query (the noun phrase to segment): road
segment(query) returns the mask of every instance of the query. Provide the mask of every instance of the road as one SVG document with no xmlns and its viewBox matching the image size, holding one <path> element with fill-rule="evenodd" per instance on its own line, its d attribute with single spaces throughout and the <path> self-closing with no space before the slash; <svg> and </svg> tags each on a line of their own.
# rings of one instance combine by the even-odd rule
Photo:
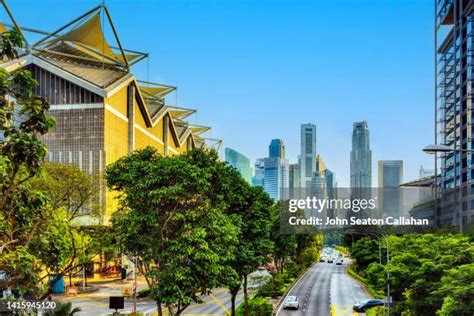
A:
<svg viewBox="0 0 474 316">
<path fill-rule="evenodd" d="M 352 308 L 355 302 L 368 298 L 368 297 L 361 285 L 357 282 L 345 272 L 348 266 L 346 262 L 342 265 L 337 265 L 333 263 L 318 263 L 309 269 L 305 275 L 297 282 L 291 290 L 288 295 L 296 295 L 299 299 L 300 306 L 298 310 L 285 310 L 281 309 L 277 314 L 279 316 L 298 316 L 302 315 L 323 316 L 329 315 L 338 316 L 350 316 L 354 315 Z"/>
<path fill-rule="evenodd" d="M 113 281 L 96 285 L 97 291 L 90 293 L 81 294 L 75 297 L 70 297 L 56 296 L 54 300 L 68 301 L 72 302 L 73 306 L 81 308 L 81 312 L 74 314 L 78 316 L 101 315 L 109 315 L 113 311 L 108 308 L 109 296 L 121 296 L 123 286 L 131 289 L 133 281 Z M 224 315 L 228 314 L 231 308 L 231 297 L 228 290 L 223 288 L 213 289 L 211 295 L 204 295 L 200 297 L 203 303 L 190 305 L 181 315 L 188 316 Z M 140 299 L 137 303 L 137 310 L 148 316 L 157 314 L 156 303 L 149 299 Z M 261 285 L 261 277 L 270 277 L 267 271 L 256 271 L 249 276 L 249 288 L 250 292 Z M 123 313 L 130 313 L 133 309 L 133 299 L 126 298 L 124 309 L 119 311 Z M 138 290 L 145 288 L 146 284 L 144 279 L 140 278 L 138 282 Z M 241 290 L 237 296 L 236 301 L 237 307 L 243 300 L 243 294 Z"/>
</svg>

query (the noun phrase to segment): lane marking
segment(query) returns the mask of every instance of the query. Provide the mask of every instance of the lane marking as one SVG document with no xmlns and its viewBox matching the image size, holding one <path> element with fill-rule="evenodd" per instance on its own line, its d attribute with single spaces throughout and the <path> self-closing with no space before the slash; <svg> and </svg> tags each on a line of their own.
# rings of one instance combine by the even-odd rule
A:
<svg viewBox="0 0 474 316">
<path fill-rule="evenodd" d="M 222 302 L 216 297 L 211 293 L 208 295 L 223 309 L 226 314 L 226 315 L 230 314 L 230 312 L 224 304 L 222 304 Z"/>
<path fill-rule="evenodd" d="M 280 312 L 282 308 L 283 304 L 282 304 L 287 295 L 288 295 L 301 280 L 305 278 L 306 274 L 311 270 L 317 265 L 320 263 L 318 262 L 316 263 L 305 271 L 292 285 L 290 288 L 281 299 L 279 305 L 275 314 L 278 315 Z"/>
</svg>

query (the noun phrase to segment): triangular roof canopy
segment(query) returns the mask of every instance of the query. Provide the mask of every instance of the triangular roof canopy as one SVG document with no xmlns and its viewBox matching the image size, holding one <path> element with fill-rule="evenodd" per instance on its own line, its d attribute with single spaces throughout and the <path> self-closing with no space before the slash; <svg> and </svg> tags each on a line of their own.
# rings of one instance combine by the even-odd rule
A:
<svg viewBox="0 0 474 316">
<path fill-rule="evenodd" d="M 145 97 L 155 97 L 162 98 L 172 92 L 176 90 L 176 88 L 175 87 L 165 86 L 156 86 L 152 87 L 146 86 L 139 86 L 140 90 L 144 93 Z"/>
<path fill-rule="evenodd" d="M 64 43 L 66 43 L 79 50 L 100 61 L 104 62 L 128 67 L 130 61 L 142 56 L 138 54 L 126 54 L 122 47 L 107 9 L 105 6 L 101 5 L 81 16 L 52 33 L 47 36 L 38 42 L 33 46 L 35 49 L 42 50 L 54 51 L 54 48 Z M 103 26 L 101 20 L 107 21 L 112 29 L 118 49 L 110 45 L 105 36 Z"/>
<path fill-rule="evenodd" d="M 197 125 L 189 124 L 188 126 L 191 130 L 194 135 L 200 135 L 210 130 L 211 128 L 212 127 Z"/>
<path fill-rule="evenodd" d="M 177 119 L 183 119 L 197 112 L 195 109 L 190 109 L 172 106 L 168 106 L 168 110 L 172 117 L 173 117 Z"/>
</svg>

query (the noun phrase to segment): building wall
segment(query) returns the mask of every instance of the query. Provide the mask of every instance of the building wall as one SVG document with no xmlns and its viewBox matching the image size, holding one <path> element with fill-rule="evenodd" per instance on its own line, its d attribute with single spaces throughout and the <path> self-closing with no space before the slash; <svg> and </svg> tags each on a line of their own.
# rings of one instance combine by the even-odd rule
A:
<svg viewBox="0 0 474 316">
<path fill-rule="evenodd" d="M 133 135 L 134 139 L 133 146 L 129 147 L 129 122 L 130 114 L 128 110 L 128 86 L 124 87 L 108 98 L 103 98 L 89 91 L 51 73 L 35 65 L 26 66 L 38 81 L 40 85 L 35 89 L 37 94 L 45 97 L 51 104 L 50 114 L 56 118 L 56 126 L 51 132 L 45 135 L 43 139 L 49 150 L 47 157 L 49 161 L 76 165 L 82 170 L 91 174 L 103 174 L 106 166 L 127 155 L 129 151 L 151 146 L 157 148 L 159 153 L 165 154 L 164 131 L 163 119 L 151 128 L 147 126 L 135 97 L 133 101 Z M 102 223 L 108 223 L 111 214 L 117 209 L 118 203 L 115 193 L 106 190 L 104 185 L 96 199 L 105 208 Z M 187 140 L 181 147 L 175 142 L 172 136 L 171 124 L 167 124 L 168 154 L 172 155 L 186 152 L 188 148 Z M 166 120 L 172 120 L 167 113 Z M 92 222 L 82 221 L 87 225 Z"/>
<path fill-rule="evenodd" d="M 437 225 L 457 225 L 462 229 L 465 225 L 474 222 L 474 170 L 472 162 L 474 158 L 473 154 L 468 152 L 474 148 L 473 114 L 474 66 L 473 54 L 474 50 L 474 13 L 471 9 L 474 1 L 446 0 L 435 1 L 436 9 L 436 37 L 437 41 L 436 54 L 437 71 L 436 104 L 437 127 L 436 131 L 438 144 L 446 145 L 457 150 L 461 149 L 467 152 L 455 151 L 439 154 L 440 160 L 440 186 L 443 192 L 440 203 L 441 207 L 434 216 Z"/>
</svg>

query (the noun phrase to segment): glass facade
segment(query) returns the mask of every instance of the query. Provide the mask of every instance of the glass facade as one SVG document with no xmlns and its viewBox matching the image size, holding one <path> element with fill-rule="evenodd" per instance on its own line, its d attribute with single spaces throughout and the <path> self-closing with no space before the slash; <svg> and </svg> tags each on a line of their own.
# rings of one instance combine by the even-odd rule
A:
<svg viewBox="0 0 474 316">
<path fill-rule="evenodd" d="M 437 225 L 456 225 L 462 227 L 474 220 L 474 182 L 473 153 L 465 152 L 474 149 L 473 121 L 473 108 L 472 104 L 474 75 L 474 13 L 472 9 L 474 1 L 450 0 L 446 1 L 438 0 L 436 5 L 436 119 L 437 143 L 449 146 L 453 151 L 441 154 L 438 161 L 440 169 L 440 186 L 443 193 L 441 197 L 441 203 L 435 216 Z"/>
<path fill-rule="evenodd" d="M 278 158 L 285 159 L 285 146 L 282 139 L 273 139 L 269 147 L 269 157 L 272 158 Z"/>
<path fill-rule="evenodd" d="M 225 148 L 225 159 L 228 163 L 239 171 L 244 179 L 249 183 L 251 183 L 252 179 L 252 171 L 250 165 L 250 160 L 245 156 L 239 152 L 233 149 L 229 148 Z"/>
<path fill-rule="evenodd" d="M 300 173 L 301 188 L 310 188 L 311 186 L 313 172 L 315 171 L 316 148 L 317 146 L 316 138 L 317 134 L 316 125 L 308 123 L 309 124 L 301 124 L 301 138 Z"/>
</svg>

